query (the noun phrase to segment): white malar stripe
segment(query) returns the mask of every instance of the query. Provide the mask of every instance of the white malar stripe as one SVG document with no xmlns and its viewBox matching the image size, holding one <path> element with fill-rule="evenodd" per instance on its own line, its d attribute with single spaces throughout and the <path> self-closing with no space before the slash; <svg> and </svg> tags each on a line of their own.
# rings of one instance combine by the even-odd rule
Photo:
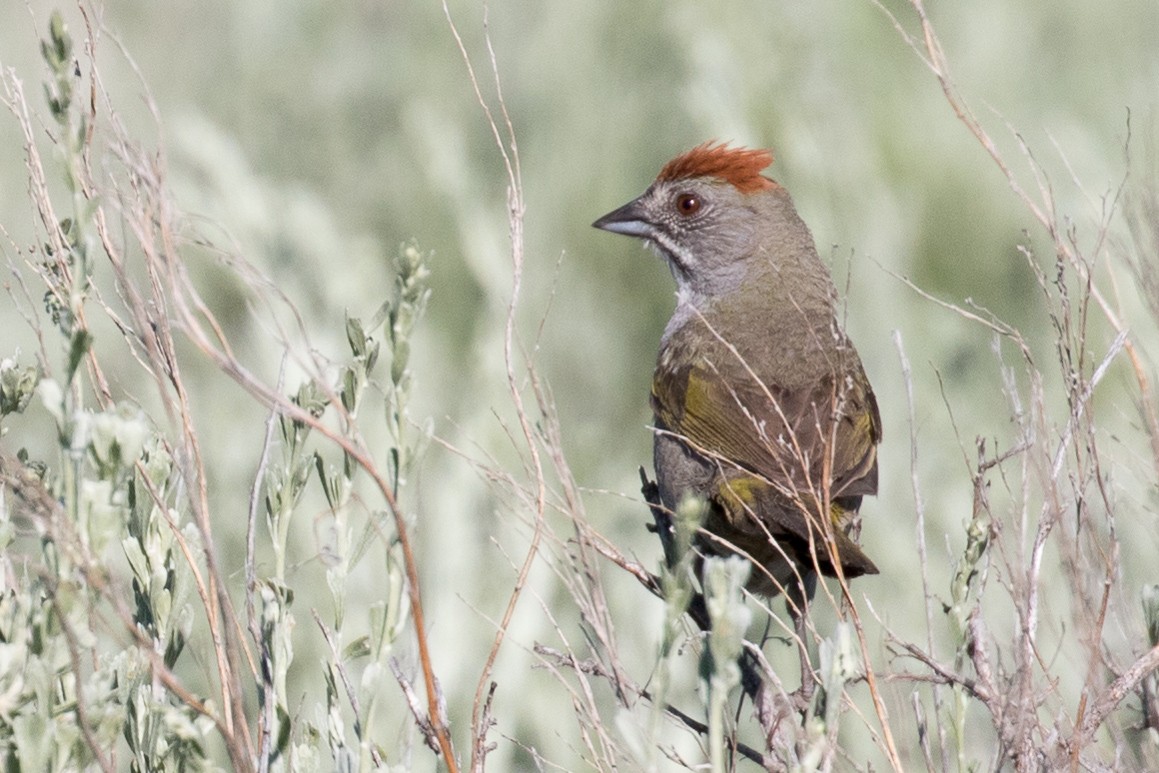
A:
<svg viewBox="0 0 1159 773">
<path fill-rule="evenodd" d="M 665 232 L 657 229 L 650 237 L 663 257 L 675 264 L 682 271 L 692 270 L 698 262 L 694 254 L 687 249 L 684 245 L 674 240 Z"/>
</svg>

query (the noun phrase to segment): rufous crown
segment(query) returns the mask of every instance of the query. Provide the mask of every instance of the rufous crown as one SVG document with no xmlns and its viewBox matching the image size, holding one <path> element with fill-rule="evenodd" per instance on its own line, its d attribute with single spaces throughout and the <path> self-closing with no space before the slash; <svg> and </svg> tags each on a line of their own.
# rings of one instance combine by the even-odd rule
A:
<svg viewBox="0 0 1159 773">
<path fill-rule="evenodd" d="M 669 161 L 661 170 L 657 178 L 658 181 L 676 181 L 698 177 L 713 177 L 733 185 L 739 191 L 746 194 L 777 187 L 775 182 L 759 173 L 773 162 L 772 151 L 765 149 L 734 148 L 723 142 L 708 141 Z"/>
</svg>

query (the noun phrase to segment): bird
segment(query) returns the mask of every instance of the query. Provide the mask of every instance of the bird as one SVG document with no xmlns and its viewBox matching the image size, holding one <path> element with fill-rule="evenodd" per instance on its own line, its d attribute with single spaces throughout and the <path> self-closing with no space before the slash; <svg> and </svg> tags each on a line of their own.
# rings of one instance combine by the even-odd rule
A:
<svg viewBox="0 0 1159 773">
<path fill-rule="evenodd" d="M 773 163 L 773 152 L 709 141 L 670 160 L 642 195 L 594 221 L 594 228 L 641 239 L 667 262 L 676 284 L 676 306 L 662 334 L 651 389 L 654 428 L 653 458 L 660 503 L 672 513 L 687 494 L 702 498 L 707 510 L 695 543 L 700 555 L 740 555 L 752 563 L 747 590 L 771 598 L 787 591 L 812 596 L 817 574 L 850 578 L 879 572 L 851 535 L 864 497 L 877 494 L 881 415 L 860 357 L 838 321 L 838 297 L 830 272 L 785 188 L 761 172 Z"/>
</svg>

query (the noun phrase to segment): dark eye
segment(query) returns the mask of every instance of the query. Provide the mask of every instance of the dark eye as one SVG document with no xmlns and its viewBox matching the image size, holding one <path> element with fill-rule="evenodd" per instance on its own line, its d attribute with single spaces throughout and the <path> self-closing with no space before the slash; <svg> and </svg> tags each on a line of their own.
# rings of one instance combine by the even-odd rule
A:
<svg viewBox="0 0 1159 773">
<path fill-rule="evenodd" d="M 690 216 L 695 214 L 701 209 L 702 203 L 701 198 L 693 193 L 685 192 L 678 195 L 675 200 L 676 211 L 683 216 Z"/>
</svg>

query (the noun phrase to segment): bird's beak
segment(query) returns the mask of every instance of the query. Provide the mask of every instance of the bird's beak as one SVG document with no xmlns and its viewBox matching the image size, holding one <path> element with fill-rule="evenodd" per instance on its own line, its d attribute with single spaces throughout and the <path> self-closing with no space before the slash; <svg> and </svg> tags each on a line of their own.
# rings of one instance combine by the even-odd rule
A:
<svg viewBox="0 0 1159 773">
<path fill-rule="evenodd" d="M 645 219 L 643 204 L 637 199 L 597 219 L 592 225 L 597 228 L 614 233 L 647 239 L 652 237 L 654 226 Z"/>
</svg>

